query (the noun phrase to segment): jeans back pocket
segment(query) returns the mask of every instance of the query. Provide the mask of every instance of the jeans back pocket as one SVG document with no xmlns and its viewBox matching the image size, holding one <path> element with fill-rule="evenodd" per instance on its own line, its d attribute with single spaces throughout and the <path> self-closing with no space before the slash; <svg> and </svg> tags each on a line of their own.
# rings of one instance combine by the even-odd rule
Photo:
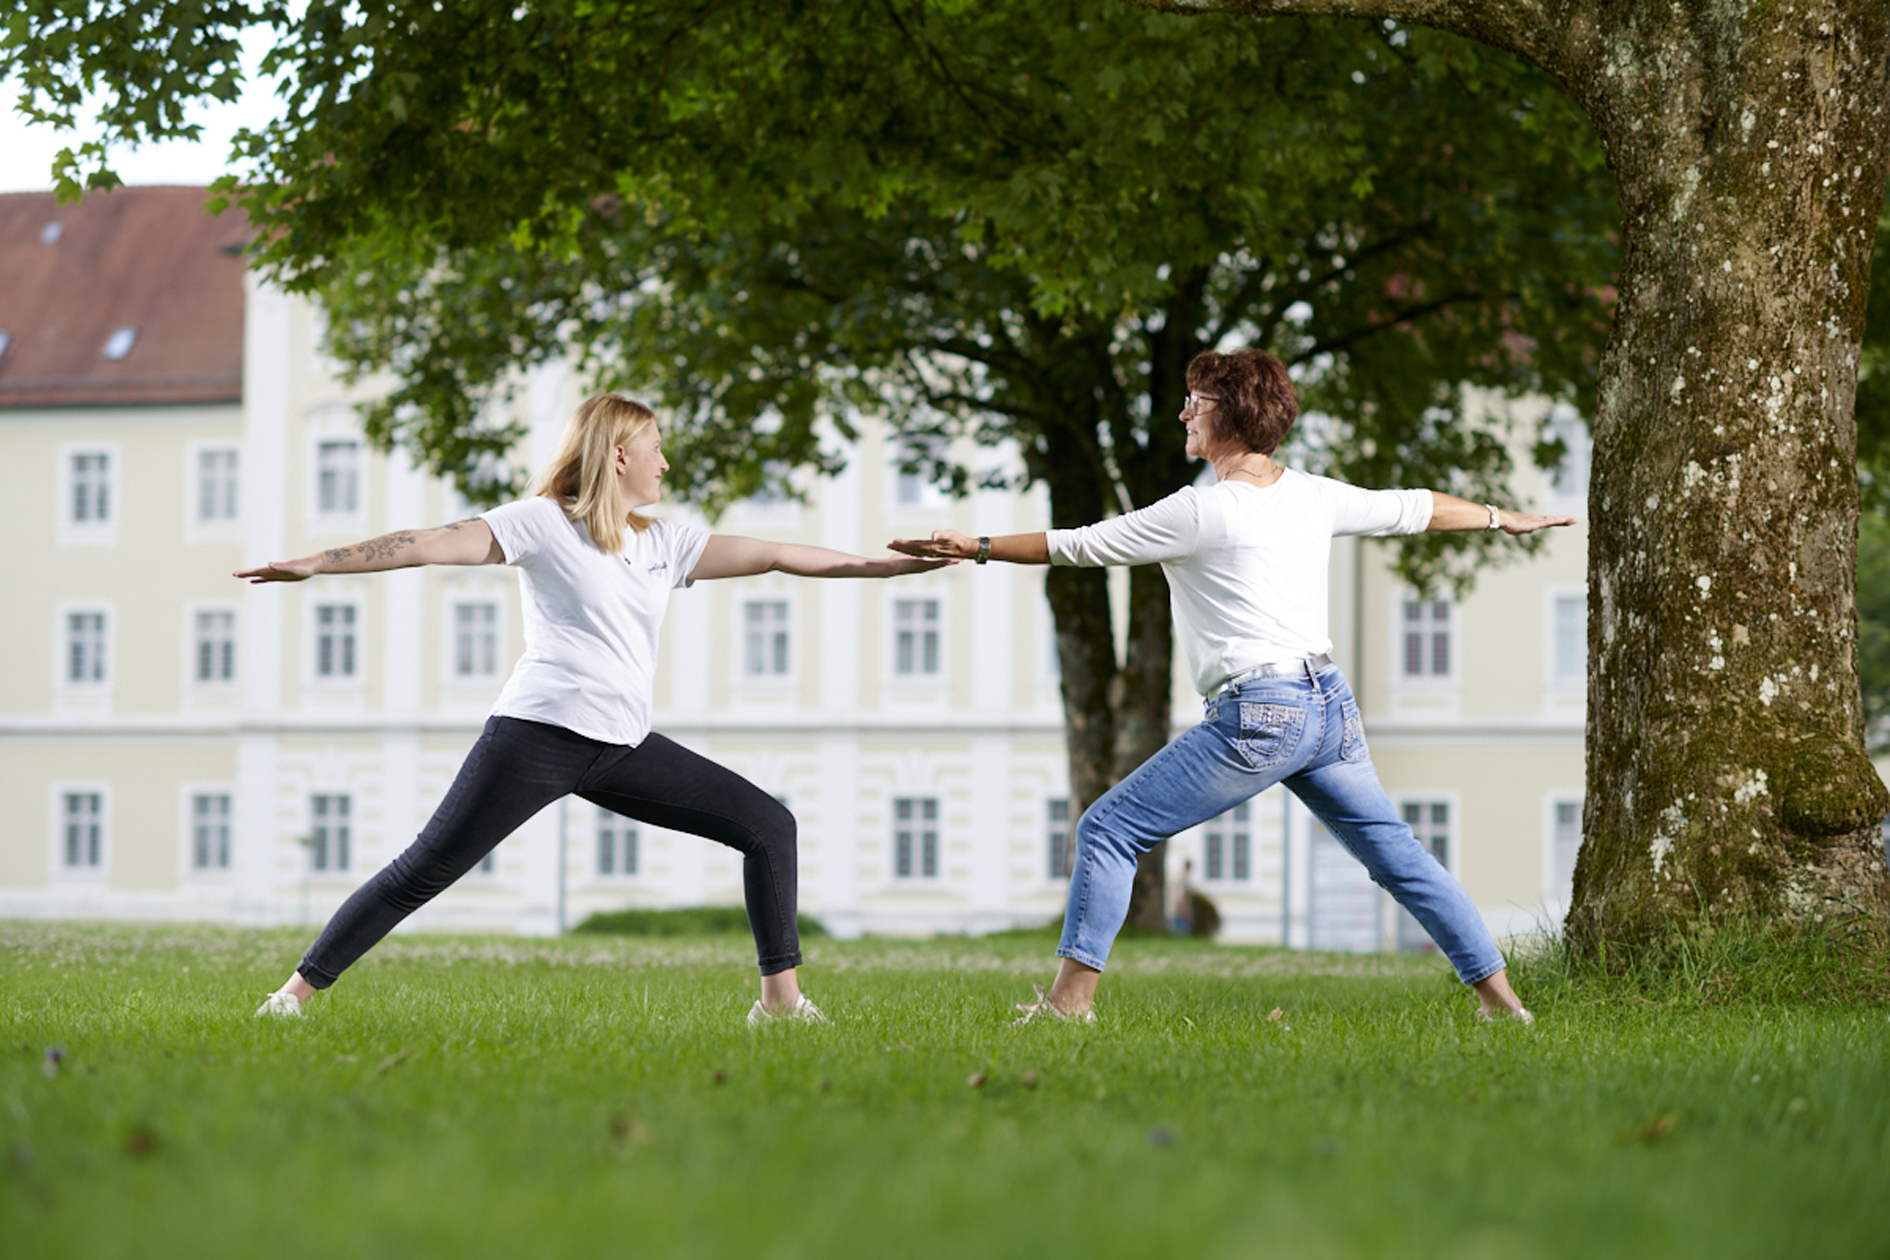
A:
<svg viewBox="0 0 1890 1260">
<path fill-rule="evenodd" d="M 1304 728 L 1306 713 L 1296 706 L 1242 701 L 1240 705 L 1240 736 L 1237 742 L 1238 749 L 1254 770 L 1266 770 L 1279 766 L 1295 752 Z"/>
<path fill-rule="evenodd" d="M 1347 698 L 1342 701 L 1343 734 L 1341 752 L 1341 759 L 1350 762 L 1369 761 L 1369 752 L 1360 711 L 1353 699 Z"/>
</svg>

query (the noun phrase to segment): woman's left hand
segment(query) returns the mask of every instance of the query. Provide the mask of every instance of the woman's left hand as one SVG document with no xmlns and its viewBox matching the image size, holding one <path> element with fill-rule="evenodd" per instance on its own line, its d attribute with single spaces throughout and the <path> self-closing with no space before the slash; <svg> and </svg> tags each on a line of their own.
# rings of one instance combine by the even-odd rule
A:
<svg viewBox="0 0 1890 1260">
<path fill-rule="evenodd" d="M 965 534 L 951 529 L 942 529 L 933 532 L 930 538 L 922 540 L 905 539 L 895 540 L 888 544 L 889 549 L 911 556 L 933 560 L 954 561 L 975 558 L 978 553 L 978 541 Z"/>
</svg>

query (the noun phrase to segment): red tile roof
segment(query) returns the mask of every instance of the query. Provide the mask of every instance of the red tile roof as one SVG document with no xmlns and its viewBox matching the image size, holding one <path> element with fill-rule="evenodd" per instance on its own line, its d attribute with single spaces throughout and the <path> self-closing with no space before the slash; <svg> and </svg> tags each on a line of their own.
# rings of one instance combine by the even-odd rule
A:
<svg viewBox="0 0 1890 1260">
<path fill-rule="evenodd" d="M 0 332 L 9 336 L 0 358 L 0 408 L 240 401 L 242 394 L 244 263 L 239 253 L 251 234 L 239 210 L 215 218 L 204 211 L 205 189 L 190 187 L 129 187 L 87 195 L 79 205 L 58 206 L 52 193 L 0 194 Z M 130 328 L 137 334 L 124 358 L 108 359 L 103 352 L 116 330 Z"/>
</svg>

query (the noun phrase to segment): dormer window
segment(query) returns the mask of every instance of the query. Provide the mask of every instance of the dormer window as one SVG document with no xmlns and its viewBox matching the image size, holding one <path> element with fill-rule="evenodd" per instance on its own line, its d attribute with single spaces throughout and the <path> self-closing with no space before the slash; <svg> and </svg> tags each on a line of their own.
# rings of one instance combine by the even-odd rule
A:
<svg viewBox="0 0 1890 1260">
<path fill-rule="evenodd" d="M 137 329 L 129 327 L 121 327 L 114 330 L 103 347 L 103 356 L 109 360 L 121 360 L 127 357 L 137 338 Z"/>
<path fill-rule="evenodd" d="M 63 234 L 63 223 L 54 219 L 43 224 L 39 234 L 39 238 L 42 245 L 51 245 L 59 241 Z"/>
</svg>

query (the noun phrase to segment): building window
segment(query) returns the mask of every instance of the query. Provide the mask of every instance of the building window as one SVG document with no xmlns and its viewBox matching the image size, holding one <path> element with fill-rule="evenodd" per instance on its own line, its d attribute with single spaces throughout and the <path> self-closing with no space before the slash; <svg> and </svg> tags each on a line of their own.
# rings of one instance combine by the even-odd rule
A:
<svg viewBox="0 0 1890 1260">
<path fill-rule="evenodd" d="M 781 677 L 789 674 L 790 644 L 787 602 L 780 600 L 747 601 L 744 606 L 744 670 L 749 677 Z"/>
<path fill-rule="evenodd" d="M 106 525 L 112 520 L 113 502 L 111 478 L 111 456 L 108 451 L 73 453 L 70 457 L 71 523 L 77 525 Z"/>
<path fill-rule="evenodd" d="M 352 439 L 320 442 L 317 449 L 317 510 L 319 514 L 339 516 L 356 514 L 359 510 L 360 443 Z"/>
<path fill-rule="evenodd" d="M 200 450 L 197 454 L 197 496 L 196 509 L 197 521 L 205 523 L 235 521 L 239 515 L 238 450 L 225 448 Z"/>
<path fill-rule="evenodd" d="M 352 604 L 318 605 L 315 609 L 316 626 L 315 649 L 315 674 L 321 678 L 352 678 L 356 676 L 357 658 L 356 609 Z"/>
<path fill-rule="evenodd" d="M 228 870 L 231 864 L 231 795 L 224 793 L 205 793 L 192 795 L 192 868 L 199 871 Z"/>
<path fill-rule="evenodd" d="M 70 684 L 83 685 L 103 684 L 107 677 L 107 615 L 99 611 L 69 612 L 66 617 L 66 666 L 65 681 Z"/>
<path fill-rule="evenodd" d="M 1552 833 L 1551 840 L 1553 868 L 1552 898 L 1564 909 L 1571 904 L 1574 874 L 1583 835 L 1583 811 L 1581 799 L 1556 800 L 1553 805 Z"/>
<path fill-rule="evenodd" d="M 1204 836 L 1203 878 L 1209 881 L 1250 881 L 1252 877 L 1252 802 L 1241 802 L 1225 813 L 1209 821 Z"/>
<path fill-rule="evenodd" d="M 67 792 L 62 795 L 63 814 L 61 855 L 63 866 L 70 870 L 96 870 L 102 867 L 103 849 L 103 823 L 102 794 L 95 792 Z"/>
<path fill-rule="evenodd" d="M 597 874 L 601 876 L 636 875 L 639 870 L 639 835 L 635 821 L 599 806 L 596 823 Z"/>
<path fill-rule="evenodd" d="M 896 798 L 894 802 L 894 869 L 896 877 L 903 879 L 917 878 L 936 879 L 939 873 L 938 800 L 929 798 Z"/>
<path fill-rule="evenodd" d="M 1052 798 L 1047 803 L 1048 824 L 1047 829 L 1049 877 L 1054 880 L 1067 880 L 1071 875 L 1073 867 L 1073 848 L 1070 821 L 1070 801 L 1066 798 Z"/>
<path fill-rule="evenodd" d="M 346 872 L 351 868 L 351 797 L 346 794 L 315 794 L 311 798 L 310 864 L 314 871 Z"/>
<path fill-rule="evenodd" d="M 1402 636 L 1402 673 L 1409 678 L 1448 678 L 1451 673 L 1451 603 L 1447 600 L 1427 600 L 1407 599 L 1402 602 L 1401 630 Z"/>
<path fill-rule="evenodd" d="M 234 681 L 236 655 L 235 612 L 226 610 L 197 611 L 194 618 L 195 628 L 194 678 L 201 683 Z"/>
<path fill-rule="evenodd" d="M 464 678 L 488 678 L 496 675 L 498 666 L 498 607 L 495 602 L 486 601 L 454 604 L 454 667 L 456 676 Z"/>
<path fill-rule="evenodd" d="M 1586 424 L 1574 408 L 1562 404 L 1552 411 L 1548 428 L 1548 436 L 1563 443 L 1564 453 L 1549 475 L 1550 495 L 1564 505 L 1585 504 L 1588 497 L 1592 449 L 1592 441 Z"/>
<path fill-rule="evenodd" d="M 939 600 L 933 599 L 902 599 L 895 601 L 895 674 L 902 676 L 937 676 L 940 672 Z"/>
<path fill-rule="evenodd" d="M 1450 864 L 1451 830 L 1451 806 L 1445 801 L 1406 801 L 1401 804 L 1401 818 L 1411 828 L 1419 843 L 1448 871 Z"/>
<path fill-rule="evenodd" d="M 1585 680 L 1587 671 L 1586 638 L 1586 605 L 1584 595 L 1556 596 L 1554 601 L 1553 654 L 1555 679 L 1559 682 L 1579 682 Z"/>
</svg>

